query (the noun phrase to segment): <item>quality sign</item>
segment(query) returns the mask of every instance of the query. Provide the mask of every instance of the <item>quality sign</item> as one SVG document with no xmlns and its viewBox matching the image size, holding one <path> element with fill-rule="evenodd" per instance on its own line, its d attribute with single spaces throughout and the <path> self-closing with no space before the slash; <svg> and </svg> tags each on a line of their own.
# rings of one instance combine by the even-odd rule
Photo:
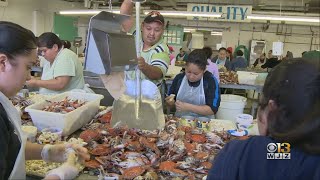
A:
<svg viewBox="0 0 320 180">
<path fill-rule="evenodd" d="M 252 11 L 252 6 L 247 6 L 231 5 L 227 6 L 203 4 L 188 4 L 187 9 L 188 12 L 192 12 L 194 13 L 198 12 L 207 13 L 220 13 L 223 15 L 219 18 L 207 17 L 188 17 L 188 20 L 201 20 L 208 21 L 206 20 L 218 21 L 222 21 L 243 22 L 250 22 L 250 19 L 247 19 L 246 16 L 251 15 Z"/>
</svg>

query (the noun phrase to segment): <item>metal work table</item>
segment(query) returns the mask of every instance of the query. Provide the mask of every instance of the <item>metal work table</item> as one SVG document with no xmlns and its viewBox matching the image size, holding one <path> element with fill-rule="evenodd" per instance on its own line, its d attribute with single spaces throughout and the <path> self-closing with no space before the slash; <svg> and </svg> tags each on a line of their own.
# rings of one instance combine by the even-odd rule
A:
<svg viewBox="0 0 320 180">
<path fill-rule="evenodd" d="M 220 88 L 235 89 L 253 90 L 254 90 L 259 93 L 263 91 L 262 90 L 263 86 L 259 85 L 252 85 L 236 84 L 221 84 L 220 82 L 219 86 Z"/>
</svg>

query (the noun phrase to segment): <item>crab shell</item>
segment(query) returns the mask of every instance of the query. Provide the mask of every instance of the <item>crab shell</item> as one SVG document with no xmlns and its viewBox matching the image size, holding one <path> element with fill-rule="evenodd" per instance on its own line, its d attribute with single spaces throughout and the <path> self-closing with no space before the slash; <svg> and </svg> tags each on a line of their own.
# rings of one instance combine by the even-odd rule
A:
<svg viewBox="0 0 320 180">
<path fill-rule="evenodd" d="M 208 159 L 209 158 L 209 154 L 205 152 L 199 152 L 197 153 L 196 153 L 194 157 L 198 160 L 203 161 Z"/>
<path fill-rule="evenodd" d="M 175 162 L 169 161 L 165 161 L 161 163 L 160 162 L 159 170 L 163 170 L 164 171 L 174 169 L 178 166 Z"/>
<path fill-rule="evenodd" d="M 101 133 L 100 135 L 99 131 L 95 130 L 86 130 L 84 131 L 78 136 L 86 142 L 89 142 L 93 140 L 97 140 L 101 138 Z"/>
<path fill-rule="evenodd" d="M 191 135 L 191 140 L 194 142 L 200 143 L 204 143 L 208 140 L 207 139 L 205 136 L 205 135 L 200 134 L 202 135 L 198 134 L 195 134 Z"/>
<path fill-rule="evenodd" d="M 144 146 L 145 148 L 150 149 L 156 153 L 158 155 L 160 154 L 160 150 L 158 148 L 155 143 L 148 142 L 147 138 L 143 137 L 140 137 L 139 140 L 140 144 Z"/>
<path fill-rule="evenodd" d="M 209 170 L 207 169 L 211 169 L 212 165 L 213 164 L 207 161 L 206 162 L 202 162 L 201 164 L 201 168 L 202 166 L 203 168 Z"/>
<path fill-rule="evenodd" d="M 108 155 L 111 151 L 109 147 L 107 146 L 109 145 L 104 144 L 100 144 L 98 145 L 93 149 L 90 151 L 88 152 L 91 154 L 97 156 L 101 156 Z"/>
<path fill-rule="evenodd" d="M 101 164 L 96 160 L 88 160 L 90 161 L 85 161 L 84 166 L 85 164 L 85 167 L 92 169 L 94 169 L 99 168 Z"/>
<path fill-rule="evenodd" d="M 142 166 L 138 166 L 136 167 L 132 167 L 127 169 L 123 171 L 122 176 L 121 174 L 120 179 L 132 179 L 143 174 L 145 172 L 146 168 Z"/>
<path fill-rule="evenodd" d="M 107 113 L 98 118 L 98 120 L 102 123 L 110 123 L 112 115 L 112 112 L 111 111 Z"/>
<path fill-rule="evenodd" d="M 170 176 L 175 177 L 185 177 L 189 175 L 188 173 L 183 171 L 184 170 L 176 169 L 172 169 L 168 170 L 161 170 L 164 172 L 169 174 Z"/>
<path fill-rule="evenodd" d="M 196 148 L 197 145 L 194 143 L 192 143 L 184 142 L 185 147 L 188 154 L 192 154 Z"/>
</svg>

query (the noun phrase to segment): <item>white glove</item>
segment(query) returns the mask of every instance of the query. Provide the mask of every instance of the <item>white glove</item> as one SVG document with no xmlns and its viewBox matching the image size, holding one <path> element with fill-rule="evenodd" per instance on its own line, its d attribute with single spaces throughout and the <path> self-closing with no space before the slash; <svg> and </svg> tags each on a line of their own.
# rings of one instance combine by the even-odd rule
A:
<svg viewBox="0 0 320 180">
<path fill-rule="evenodd" d="M 73 144 L 62 144 L 52 145 L 48 144 L 43 147 L 41 154 L 42 159 L 47 162 L 62 162 L 66 161 L 68 152 L 67 154 L 66 150 L 70 148 L 71 148 L 76 151 L 76 152 L 79 156 L 80 161 L 81 160 L 85 160 L 90 159 L 90 155 L 88 153 L 87 149 L 80 146 L 81 145 Z"/>
<path fill-rule="evenodd" d="M 68 157 L 67 162 L 66 162 L 61 166 L 48 172 L 46 176 L 46 177 L 51 176 L 57 176 L 61 179 L 59 180 L 66 180 L 73 179 L 79 174 L 79 170 L 76 165 L 77 160 L 74 150 L 73 153 L 69 153 Z"/>
<path fill-rule="evenodd" d="M 48 144 L 43 147 L 41 154 L 42 159 L 47 162 L 62 162 L 66 161 L 67 157 L 65 152 L 66 148 L 64 144 L 52 145 Z"/>
</svg>

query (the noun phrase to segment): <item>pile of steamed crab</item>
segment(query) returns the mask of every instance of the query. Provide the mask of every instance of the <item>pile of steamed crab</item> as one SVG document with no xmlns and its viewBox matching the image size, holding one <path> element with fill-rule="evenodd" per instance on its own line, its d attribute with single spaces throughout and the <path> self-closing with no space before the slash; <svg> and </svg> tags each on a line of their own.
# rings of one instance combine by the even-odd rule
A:
<svg viewBox="0 0 320 180">
<path fill-rule="evenodd" d="M 53 102 L 48 100 L 45 100 L 51 104 L 48 105 L 44 107 L 46 108 L 43 108 L 43 111 L 45 111 L 59 113 L 65 114 L 74 110 L 82 106 L 87 102 L 84 101 L 68 99 L 68 97 L 65 97 L 65 99 L 61 101 L 57 102 Z"/>
<path fill-rule="evenodd" d="M 132 179 L 136 180 L 151 179 L 201 179 L 206 176 L 209 170 L 212 166 L 211 162 L 226 142 L 230 140 L 230 136 L 226 133 L 222 132 L 205 132 L 201 129 L 184 126 L 178 126 L 179 119 L 174 117 L 167 118 L 165 128 L 162 130 L 149 131 L 137 129 L 131 129 L 124 126 L 114 127 L 110 127 L 111 112 L 99 115 L 93 121 L 85 126 L 79 137 L 84 140 L 91 156 L 90 160 L 85 162 L 85 166 L 90 174 L 98 175 L 103 178 L 108 177 L 113 177 L 121 179 Z"/>
<path fill-rule="evenodd" d="M 26 111 L 25 113 L 25 108 L 30 105 L 34 103 L 34 102 L 27 98 L 22 97 L 18 95 L 15 96 L 10 98 L 11 101 L 14 106 L 18 109 L 20 109 L 21 113 L 22 125 L 33 125 L 32 120 L 30 116 Z"/>
</svg>

